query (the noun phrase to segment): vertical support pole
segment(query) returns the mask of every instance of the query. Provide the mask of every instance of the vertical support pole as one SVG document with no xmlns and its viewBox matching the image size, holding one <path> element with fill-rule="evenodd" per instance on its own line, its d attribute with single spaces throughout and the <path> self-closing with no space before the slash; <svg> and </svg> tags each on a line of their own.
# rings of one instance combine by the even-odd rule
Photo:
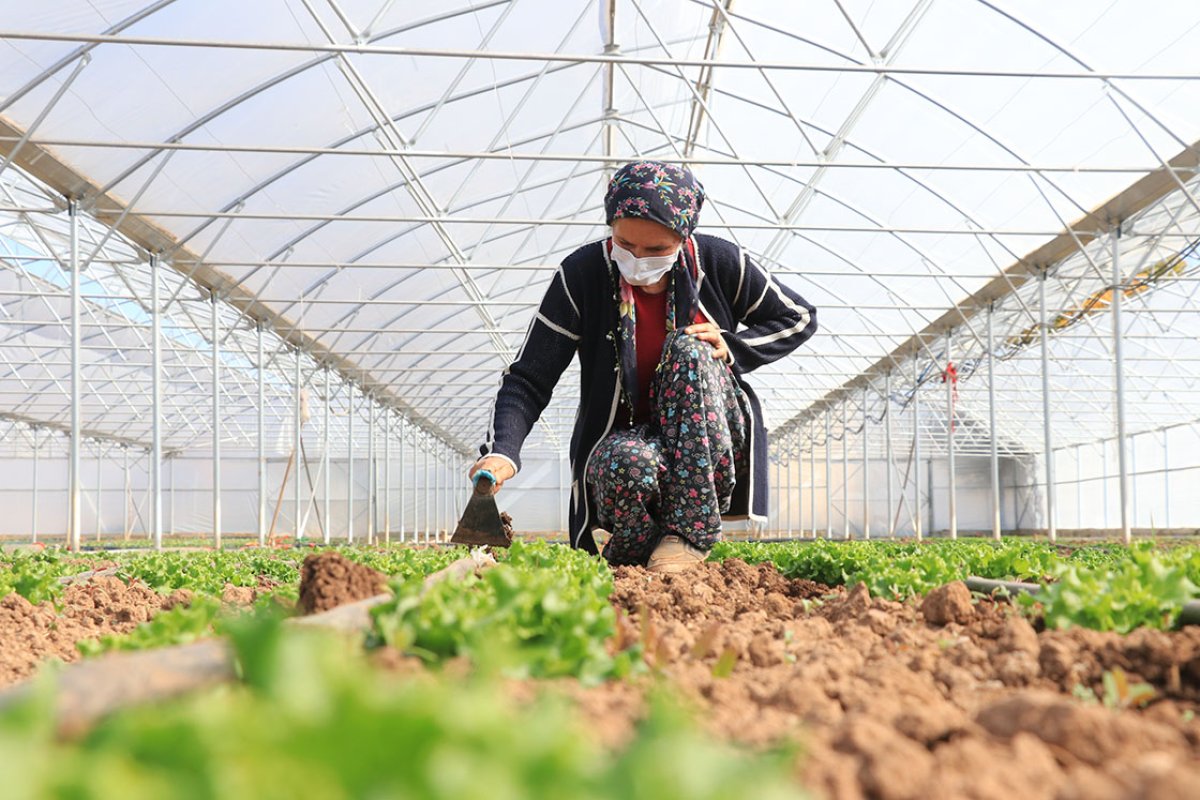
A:
<svg viewBox="0 0 1200 800">
<path fill-rule="evenodd" d="M 412 486 L 413 500 L 413 539 L 414 543 L 420 542 L 420 536 L 423 531 L 422 502 L 421 488 L 422 484 L 422 477 L 420 473 L 421 462 L 419 446 L 420 442 L 420 428 L 415 426 L 412 436 L 412 468 L 413 482 Z"/>
<path fill-rule="evenodd" d="M 151 324 L 152 370 L 151 449 L 149 469 L 151 489 L 151 534 L 155 550 L 162 550 L 162 526 L 163 520 L 162 497 L 162 379 L 163 366 L 161 339 L 161 289 L 160 262 L 158 254 L 151 254 L 150 261 L 151 299 Z"/>
<path fill-rule="evenodd" d="M 322 448 L 323 476 L 322 501 L 325 526 L 323 541 L 326 545 L 330 544 L 332 536 L 331 497 L 332 477 L 331 479 L 332 462 L 330 444 L 330 428 L 332 399 L 331 370 L 327 365 L 323 371 L 323 385 L 324 403 L 322 413 Z"/>
<path fill-rule="evenodd" d="M 957 539 L 957 492 L 955 438 L 956 419 L 954 395 L 957 380 L 950 370 L 953 363 L 953 331 L 949 328 L 946 332 L 945 373 L 945 381 L 947 393 L 947 441 L 949 534 L 951 539 Z"/>
<path fill-rule="evenodd" d="M 788 539 L 792 539 L 792 519 L 796 517 L 796 523 L 800 531 L 800 536 L 804 537 L 804 483 L 800 478 L 804 470 L 799 467 L 800 455 L 800 448 L 799 433 L 796 432 L 796 444 L 788 443 L 787 450 L 787 535 Z M 792 461 L 793 454 L 797 462 Z"/>
<path fill-rule="evenodd" d="M 1137 484 L 1138 471 L 1137 466 L 1137 461 L 1136 434 L 1129 435 L 1129 445 L 1128 452 L 1129 456 L 1131 489 L 1130 496 L 1130 517 L 1131 527 L 1136 527 L 1138 523 Z"/>
<path fill-rule="evenodd" d="M 842 398 L 842 422 L 843 426 L 842 447 L 842 506 L 843 528 L 843 537 L 846 541 L 851 539 L 851 529 L 849 517 L 849 450 L 848 443 L 849 437 L 848 414 L 848 398 Z"/>
<path fill-rule="evenodd" d="M 175 479 L 176 463 L 179 453 L 173 453 L 165 454 L 165 458 L 167 466 L 168 488 L 168 507 L 169 511 L 167 532 L 170 537 L 174 537 L 177 533 L 176 526 L 176 483 Z"/>
<path fill-rule="evenodd" d="M 1163 480 L 1164 502 L 1164 526 L 1165 530 L 1170 531 L 1171 527 L 1171 519 L 1170 515 L 1171 503 L 1170 481 L 1171 477 L 1171 472 L 1169 464 L 1169 430 L 1165 427 L 1162 431 L 1163 439 L 1163 465 L 1164 475 Z"/>
<path fill-rule="evenodd" d="M 775 498 L 768 508 L 768 528 L 774 539 L 787 538 L 792 525 L 791 519 L 793 504 L 791 497 L 790 455 L 788 451 L 791 445 L 790 435 L 778 442 L 775 471 L 775 479 L 769 484 L 775 493 Z M 771 527 L 771 516 L 774 512 L 774 527 Z"/>
<path fill-rule="evenodd" d="M 1045 494 L 1046 523 L 1049 540 L 1054 543 L 1057 538 L 1055 491 L 1055 477 L 1050 404 L 1047 308 L 1046 294 L 1047 270 L 1043 270 L 1039 276 L 1039 328 L 1041 372 L 1045 476 L 1046 481 Z"/>
<path fill-rule="evenodd" d="M 912 447 L 913 457 L 914 494 L 913 515 L 915 537 L 918 542 L 923 540 L 922 519 L 920 427 L 920 376 L 919 349 L 913 355 L 913 391 L 911 404 L 913 411 L 913 443 Z"/>
<path fill-rule="evenodd" d="M 812 527 L 812 539 L 817 539 L 816 510 L 816 467 L 815 444 L 815 419 L 810 418 L 809 423 L 809 433 L 810 447 L 809 451 L 810 463 L 809 475 L 810 493 L 810 515 Z"/>
<path fill-rule="evenodd" d="M 304 529 L 303 518 L 304 513 L 302 489 L 303 485 L 302 476 L 304 468 L 301 440 L 301 411 L 302 379 L 301 368 L 302 352 L 298 346 L 295 351 L 294 376 L 293 441 L 293 478 L 295 518 L 295 540 L 299 543 L 304 537 Z"/>
<path fill-rule="evenodd" d="M 449 475 L 450 451 L 449 444 L 443 441 L 441 449 L 441 466 L 442 501 L 441 505 L 442 513 L 442 528 L 444 538 L 448 540 L 451 530 L 449 499 Z"/>
<path fill-rule="evenodd" d="M 78 207 L 77 201 L 72 198 L 68 200 L 69 228 L 69 254 L 71 315 L 70 336 L 71 382 L 69 461 L 69 514 L 67 544 L 70 551 L 78 551 L 81 545 L 82 519 L 81 499 L 82 489 L 81 462 L 82 430 L 81 409 L 82 403 L 81 318 L 82 308 L 79 252 Z"/>
<path fill-rule="evenodd" d="M 399 483 L 398 490 L 399 512 L 398 526 L 400 542 L 404 544 L 406 535 L 405 478 L 405 437 L 407 424 L 405 417 L 401 416 L 398 421 L 398 466 Z"/>
<path fill-rule="evenodd" d="M 445 523 L 445 493 L 444 489 L 445 477 L 444 465 L 445 461 L 444 442 L 438 441 L 433 452 L 435 475 L 435 495 L 436 519 L 435 528 L 440 538 L 443 534 Z"/>
<path fill-rule="evenodd" d="M 220 550 L 222 545 L 221 492 L 221 446 L 220 359 L 220 332 L 219 303 L 217 294 L 213 292 L 211 296 L 211 341 L 212 379 L 211 383 L 212 401 L 212 506 L 213 539 L 215 549 Z"/>
<path fill-rule="evenodd" d="M 425 511 L 425 543 L 433 542 L 433 494 L 431 490 L 433 483 L 433 477 L 430 473 L 430 450 L 431 444 L 426 441 L 425 446 L 421 448 L 421 487 L 425 492 L 425 501 L 420 505 Z"/>
<path fill-rule="evenodd" d="M 352 383 L 347 383 L 348 406 L 347 419 L 347 543 L 353 543 L 354 537 L 354 506 L 355 474 L 354 451 L 354 430 L 355 404 L 354 387 Z"/>
<path fill-rule="evenodd" d="M 123 530 L 123 540 L 128 541 L 131 535 L 131 519 L 132 489 L 131 474 L 129 460 L 129 451 L 127 446 L 122 446 L 123 462 Z"/>
<path fill-rule="evenodd" d="M 887 535 L 890 539 L 895 537 L 894 484 L 894 450 L 892 434 L 891 411 L 891 373 L 890 369 L 885 374 L 884 401 L 885 445 L 886 473 L 886 511 Z"/>
<path fill-rule="evenodd" d="M 784 509 L 785 503 L 789 512 L 792 506 L 791 489 L 791 483 L 792 477 L 785 468 L 787 453 L 780 451 L 779 456 L 779 462 L 775 464 L 775 480 L 773 484 L 775 488 L 775 523 L 774 536 L 776 540 L 787 535 L 787 530 L 791 528 L 791 519 L 788 519 L 788 513 Z"/>
<path fill-rule="evenodd" d="M 777 449 L 774 464 L 768 459 L 769 470 L 768 495 L 769 499 L 767 519 L 762 527 L 765 534 L 774 534 L 777 539 L 780 531 L 784 529 L 782 504 L 784 497 L 783 483 L 784 479 L 783 456 Z M 773 468 L 774 475 L 769 475 Z"/>
<path fill-rule="evenodd" d="M 1101 477 L 1103 511 L 1102 522 L 1102 527 L 1107 531 L 1109 527 L 1109 511 L 1108 509 L 1110 476 L 1107 470 L 1108 466 L 1107 443 L 1103 441 L 1100 444 L 1101 449 L 1102 479 Z"/>
<path fill-rule="evenodd" d="M 988 386 L 989 438 L 990 484 L 990 496 L 993 538 L 997 541 L 1002 539 L 998 447 L 997 433 L 994 366 L 994 333 L 993 326 L 994 304 L 989 304 L 986 315 Z"/>
<path fill-rule="evenodd" d="M 261 548 L 266 545 L 268 505 L 267 486 L 265 387 L 265 374 L 266 370 L 264 336 L 264 324 L 260 321 L 256 325 L 257 387 L 257 429 L 256 433 L 257 445 L 258 511 L 257 534 L 258 544 Z"/>
<path fill-rule="evenodd" d="M 377 496 L 375 439 L 376 433 L 376 409 L 373 397 L 370 393 L 366 397 L 366 405 L 368 413 L 368 437 L 367 460 L 368 469 L 367 504 L 367 544 L 375 544 L 377 525 Z"/>
<path fill-rule="evenodd" d="M 103 459 L 101 449 L 101 443 L 98 439 L 96 442 L 96 507 L 95 517 L 96 527 L 96 540 L 98 541 L 102 538 L 103 520 L 102 502 L 103 498 Z"/>
<path fill-rule="evenodd" d="M 1085 527 L 1083 523 L 1082 489 L 1083 485 L 1082 476 L 1082 465 L 1081 446 L 1076 444 L 1075 449 L 1076 470 L 1075 468 L 1076 484 L 1076 529 L 1082 529 Z"/>
<path fill-rule="evenodd" d="M 391 544 L 391 446 L 393 415 L 390 409 L 385 409 L 383 437 L 383 468 L 384 540 L 385 544 Z"/>
<path fill-rule="evenodd" d="M 863 538 L 869 540 L 870 536 L 870 489 L 868 431 L 869 418 L 867 405 L 869 385 L 864 385 L 862 393 L 862 411 L 863 425 L 862 429 L 863 479 Z"/>
<path fill-rule="evenodd" d="M 33 440 L 32 483 L 31 535 L 31 542 L 38 543 L 38 530 L 39 522 L 38 518 L 39 504 L 39 459 L 40 441 L 38 429 L 35 427 L 31 429 Z"/>
<path fill-rule="evenodd" d="M 437 542 L 437 530 L 433 528 L 437 523 L 438 516 L 437 501 L 437 494 L 434 494 L 434 483 L 437 479 L 432 468 L 433 454 L 433 436 L 425 444 L 425 449 L 421 451 L 421 470 L 425 475 L 425 542 Z"/>
<path fill-rule="evenodd" d="M 827 406 L 825 416 L 825 530 L 827 539 L 832 539 L 832 488 L 831 484 L 832 468 L 832 454 L 831 421 L 832 409 Z"/>
<path fill-rule="evenodd" d="M 1129 473 L 1127 441 L 1124 357 L 1123 351 L 1122 302 L 1123 296 L 1122 277 L 1120 263 L 1120 244 L 1121 228 L 1119 223 L 1112 234 L 1112 315 L 1116 401 L 1117 443 L 1118 453 L 1120 517 L 1123 543 L 1131 544 L 1131 526 L 1129 514 Z"/>
</svg>

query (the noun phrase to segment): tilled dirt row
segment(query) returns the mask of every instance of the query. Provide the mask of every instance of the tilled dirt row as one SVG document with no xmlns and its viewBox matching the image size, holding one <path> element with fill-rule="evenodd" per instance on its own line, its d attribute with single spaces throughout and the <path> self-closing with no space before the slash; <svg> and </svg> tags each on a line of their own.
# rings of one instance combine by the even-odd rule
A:
<svg viewBox="0 0 1200 800">
<path fill-rule="evenodd" d="M 127 581 L 90 571 L 77 581 L 69 582 L 58 601 L 33 604 L 14 592 L 0 599 L 0 688 L 28 677 L 49 661 L 75 662 L 80 658 L 76 643 L 112 634 L 124 634 L 154 617 L 158 612 L 192 602 L 192 592 L 180 589 L 164 597 L 139 581 Z M 298 612 L 306 614 L 319 612 L 385 591 L 387 577 L 334 552 L 307 556 L 302 569 Z M 261 594 L 273 591 L 278 583 L 260 575 L 258 586 L 225 585 L 220 599 L 228 607 L 242 607 L 252 605 Z M 116 566 L 114 561 L 101 567 Z"/>
<path fill-rule="evenodd" d="M 128 584 L 114 577 L 94 577 L 87 581 L 67 586 L 57 608 L 50 601 L 34 605 L 18 594 L 12 593 L 0 599 L 0 687 L 32 675 L 44 661 L 52 659 L 70 662 L 80 659 L 75 643 L 109 634 L 126 633 L 161 610 L 190 602 L 191 594 L 183 589 L 166 597 L 139 583 Z"/>
<path fill-rule="evenodd" d="M 760 747 L 796 736 L 806 751 L 800 780 L 817 794 L 832 798 L 1168 798 L 1200 797 L 1200 629 L 1172 633 L 1144 630 L 1125 636 L 1084 631 L 1038 631 L 1007 604 L 974 603 L 961 583 L 937 591 L 922 606 L 871 599 L 865 588 L 831 590 L 805 581 L 787 581 L 772 568 L 731 560 L 679 575 L 658 576 L 637 568 L 618 568 L 613 603 L 627 618 L 624 637 L 639 637 L 663 676 L 699 705 L 700 716 L 718 736 Z M 581 706 L 604 736 L 616 742 L 630 731 L 642 707 L 625 686 L 582 690 Z M 1131 707 L 1112 711 L 1092 698 L 1104 698 L 1103 672 L 1120 670 L 1131 685 L 1147 681 L 1155 690 L 1146 709 L 1133 708 L 1139 695 L 1132 691 L 1109 698 Z"/>
</svg>

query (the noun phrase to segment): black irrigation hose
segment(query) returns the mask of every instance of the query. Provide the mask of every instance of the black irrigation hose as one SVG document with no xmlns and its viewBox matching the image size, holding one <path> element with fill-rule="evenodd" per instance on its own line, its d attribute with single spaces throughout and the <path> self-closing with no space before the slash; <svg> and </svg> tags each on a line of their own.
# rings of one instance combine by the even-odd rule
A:
<svg viewBox="0 0 1200 800">
<path fill-rule="evenodd" d="M 1031 583 L 994 580 L 973 576 L 966 579 L 965 584 L 970 591 L 989 595 L 1002 588 L 1010 594 L 1036 594 L 1042 588 L 1039 584 Z M 1177 621 L 1178 626 L 1189 625 L 1200 625 L 1200 601 L 1191 601 L 1183 606 Z"/>
</svg>

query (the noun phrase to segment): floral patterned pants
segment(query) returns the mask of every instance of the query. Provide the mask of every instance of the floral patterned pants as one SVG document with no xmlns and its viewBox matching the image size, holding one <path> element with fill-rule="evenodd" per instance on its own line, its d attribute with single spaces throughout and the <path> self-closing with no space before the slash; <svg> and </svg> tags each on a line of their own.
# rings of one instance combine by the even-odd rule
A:
<svg viewBox="0 0 1200 800">
<path fill-rule="evenodd" d="M 612 432 L 600 442 L 587 467 L 587 479 L 598 509 L 598 524 L 612 534 L 602 553 L 612 565 L 645 565 L 663 535 L 675 534 L 699 549 L 708 550 L 721 536 L 721 514 L 729 509 L 736 471 L 743 466 L 748 447 L 746 401 L 728 366 L 712 358 L 712 346 L 683 332 L 670 332 L 650 391 L 654 418 L 650 423 Z"/>
</svg>

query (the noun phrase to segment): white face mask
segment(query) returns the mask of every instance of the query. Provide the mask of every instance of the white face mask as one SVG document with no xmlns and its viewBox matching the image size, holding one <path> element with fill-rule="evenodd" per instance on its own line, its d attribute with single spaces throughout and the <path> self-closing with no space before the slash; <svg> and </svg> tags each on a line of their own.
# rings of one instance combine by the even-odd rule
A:
<svg viewBox="0 0 1200 800">
<path fill-rule="evenodd" d="M 673 266 L 679 255 L 679 248 L 670 255 L 638 258 L 629 251 L 623 248 L 614 241 L 611 254 L 625 280 L 630 284 L 636 286 L 649 286 L 659 281 Z"/>
</svg>

